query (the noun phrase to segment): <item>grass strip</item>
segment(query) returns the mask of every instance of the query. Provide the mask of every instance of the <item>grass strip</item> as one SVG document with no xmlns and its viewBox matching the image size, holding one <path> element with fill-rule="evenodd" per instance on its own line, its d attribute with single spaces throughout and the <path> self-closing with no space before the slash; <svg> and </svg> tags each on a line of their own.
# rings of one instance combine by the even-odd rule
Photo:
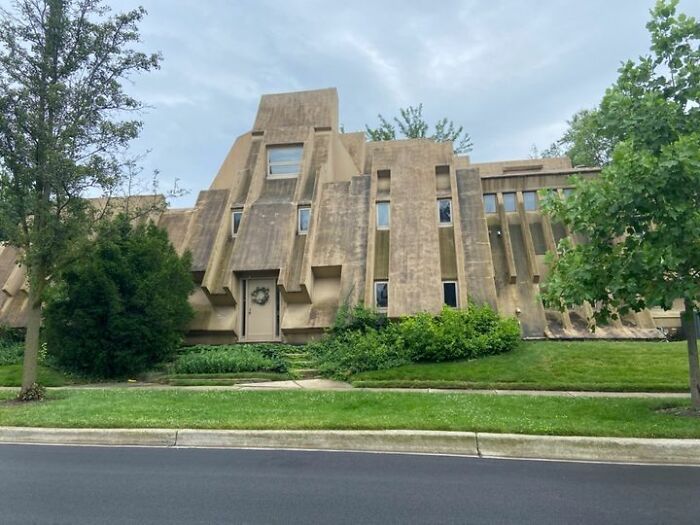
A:
<svg viewBox="0 0 700 525">
<path fill-rule="evenodd" d="M 684 400 L 572 398 L 551 397 L 381 392 L 317 392 L 301 391 L 265 392 L 207 391 L 201 392 L 110 389 L 51 391 L 46 402 L 28 404 L 0 403 L 0 425 L 79 428 L 186 428 L 219 429 L 402 429 L 525 433 L 530 434 L 673 438 L 700 438 L 700 419 L 657 412 L 663 408 L 688 406 Z M 9 399 L 14 395 L 9 392 L 0 392 L 0 398 Z"/>
<path fill-rule="evenodd" d="M 647 391 L 684 392 L 688 389 L 687 354 L 684 342 L 652 342 L 588 341 L 576 342 L 538 341 L 524 343 L 522 347 L 509 353 L 467 361 L 407 365 L 391 369 L 360 373 L 353 376 L 352 381 L 356 386 L 438 388 L 499 388 L 555 390 Z"/>
</svg>

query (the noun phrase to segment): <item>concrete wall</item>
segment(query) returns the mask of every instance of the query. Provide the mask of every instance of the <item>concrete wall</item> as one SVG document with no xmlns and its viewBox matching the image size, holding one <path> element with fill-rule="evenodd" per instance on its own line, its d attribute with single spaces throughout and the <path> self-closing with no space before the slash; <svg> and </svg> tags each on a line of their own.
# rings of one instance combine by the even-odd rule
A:
<svg viewBox="0 0 700 525">
<path fill-rule="evenodd" d="M 169 210 L 154 219 L 167 230 L 178 253 L 188 250 L 193 254 L 193 277 L 199 286 L 190 299 L 197 314 L 190 327 L 191 341 L 227 342 L 243 340 L 241 282 L 248 277 L 274 277 L 280 297 L 279 339 L 298 342 L 317 336 L 330 325 L 341 303 L 374 305 L 374 281 L 389 281 L 389 317 L 397 317 L 421 311 L 437 312 L 443 306 L 442 280 L 457 281 L 460 306 L 473 302 L 490 304 L 506 316 L 517 316 L 526 337 L 658 337 L 657 323 L 670 328 L 678 322 L 678 313 L 645 312 L 628 317 L 611 326 L 599 327 L 594 335 L 587 330 L 588 304 L 564 314 L 545 310 L 539 299 L 539 284 L 546 275 L 545 252 L 554 250 L 557 241 L 568 234 L 562 225 L 552 223 L 537 210 L 525 210 L 522 192 L 548 188 L 561 191 L 575 172 L 592 178 L 599 172 L 594 168 L 573 169 L 568 158 L 523 160 L 474 164 L 466 156 L 454 156 L 451 144 L 439 144 L 427 139 L 366 142 L 363 133 L 340 133 L 338 129 L 338 97 L 335 89 L 263 96 L 251 131 L 236 139 L 208 190 L 201 191 L 193 209 Z M 16 265 L 17 254 L 12 248 L 0 246 L 0 324 L 22 326 L 26 320 L 26 289 L 23 269 Z M 293 178 L 273 180 L 267 176 L 267 149 L 273 145 L 300 144 L 303 148 L 300 174 Z M 376 229 L 376 202 L 390 202 L 390 229 Z M 452 224 L 440 226 L 437 216 L 438 198 L 452 199 Z M 312 214 L 308 234 L 297 233 L 298 206 L 311 206 Z M 496 213 L 484 213 L 483 194 L 497 195 Z M 244 212 L 237 236 L 232 237 L 232 210 Z M 503 194 L 515 192 L 518 206 L 512 211 L 505 210 Z"/>
</svg>

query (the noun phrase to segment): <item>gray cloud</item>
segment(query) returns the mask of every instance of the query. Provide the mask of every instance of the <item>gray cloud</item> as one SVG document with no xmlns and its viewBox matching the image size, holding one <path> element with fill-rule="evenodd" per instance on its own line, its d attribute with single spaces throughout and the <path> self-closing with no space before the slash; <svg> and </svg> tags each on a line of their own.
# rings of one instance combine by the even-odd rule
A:
<svg viewBox="0 0 700 525">
<path fill-rule="evenodd" d="M 342 122 L 347 130 L 362 130 L 365 123 L 375 124 L 377 112 L 392 116 L 402 105 L 422 103 L 430 121 L 446 116 L 465 126 L 475 141 L 474 162 L 527 157 L 532 143 L 544 148 L 559 137 L 573 111 L 596 104 L 615 77 L 620 62 L 647 52 L 649 45 L 645 23 L 654 0 L 559 0 L 371 1 L 269 0 L 141 0 L 150 14 L 142 26 L 144 47 L 164 53 L 162 70 L 136 80 L 131 90 L 155 108 L 144 115 L 144 134 L 133 146 L 139 151 L 152 150 L 144 164 L 147 170 L 159 168 L 164 188 L 176 178 L 193 193 L 172 204 L 189 207 L 195 200 L 197 191 L 207 188 L 235 137 L 251 128 L 260 94 L 335 86 L 339 89 Z M 700 18 L 698 2 L 681 0 L 680 9 Z M 120 0 L 111 3 L 120 11 L 134 6 L 138 0 Z"/>
</svg>

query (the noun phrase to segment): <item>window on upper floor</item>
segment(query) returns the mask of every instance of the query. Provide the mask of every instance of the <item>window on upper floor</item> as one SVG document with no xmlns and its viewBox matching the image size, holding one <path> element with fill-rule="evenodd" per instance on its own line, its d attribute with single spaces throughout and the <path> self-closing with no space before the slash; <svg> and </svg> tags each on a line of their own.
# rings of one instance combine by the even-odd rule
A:
<svg viewBox="0 0 700 525">
<path fill-rule="evenodd" d="M 267 151 L 267 159 L 268 163 L 267 174 L 267 178 L 273 179 L 294 178 L 298 176 L 301 172 L 301 166 L 303 150 L 303 146 L 299 144 L 290 145 L 268 146 Z"/>
<path fill-rule="evenodd" d="M 523 191 L 523 197 L 524 209 L 527 211 L 533 211 L 537 210 L 538 206 L 537 193 L 534 191 Z"/>
<path fill-rule="evenodd" d="M 307 234 L 309 229 L 311 214 L 311 208 L 307 206 L 298 208 L 298 234 L 303 235 Z"/>
<path fill-rule="evenodd" d="M 452 201 L 448 197 L 443 199 L 438 199 L 437 204 L 437 209 L 439 224 L 441 226 L 448 226 L 452 224 Z"/>
<path fill-rule="evenodd" d="M 390 225 L 390 203 L 385 201 L 381 202 L 376 202 L 376 225 L 377 229 L 389 229 Z"/>
<path fill-rule="evenodd" d="M 388 307 L 388 281 L 375 281 L 374 286 L 374 298 L 375 308 L 379 310 L 386 310 Z"/>
<path fill-rule="evenodd" d="M 503 193 L 503 203 L 505 212 L 516 212 L 516 194 L 513 192 Z"/>
<path fill-rule="evenodd" d="M 447 306 L 454 307 L 454 308 L 458 307 L 458 295 L 457 290 L 458 290 L 456 281 L 442 281 L 443 289 L 443 303 Z"/>
<path fill-rule="evenodd" d="M 241 219 L 242 221 L 243 210 L 233 210 L 232 213 L 231 231 L 234 238 L 237 236 L 240 227 Z"/>
<path fill-rule="evenodd" d="M 497 202 L 495 194 L 484 194 L 483 198 L 484 208 L 485 213 L 497 213 Z"/>
</svg>

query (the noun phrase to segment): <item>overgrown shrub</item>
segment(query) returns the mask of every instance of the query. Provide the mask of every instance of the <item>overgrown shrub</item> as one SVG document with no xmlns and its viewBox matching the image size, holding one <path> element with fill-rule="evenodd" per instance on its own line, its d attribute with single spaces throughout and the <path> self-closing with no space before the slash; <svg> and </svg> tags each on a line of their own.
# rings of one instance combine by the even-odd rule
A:
<svg viewBox="0 0 700 525">
<path fill-rule="evenodd" d="M 237 344 L 233 345 L 215 346 L 201 345 L 185 348 L 176 359 L 170 367 L 172 372 L 180 374 L 205 374 L 251 372 L 279 372 L 283 373 L 288 371 L 288 365 L 281 355 L 283 345 L 273 345 Z"/>
<path fill-rule="evenodd" d="M 117 378 L 138 374 L 167 359 L 181 343 L 185 327 L 192 314 L 188 301 L 193 284 L 190 273 L 190 255 L 178 256 L 165 231 L 151 223 L 133 227 L 123 215 L 103 225 L 82 258 L 62 274 L 45 307 L 45 334 L 49 352 L 63 368 L 92 377 Z"/>
<path fill-rule="evenodd" d="M 24 335 L 23 330 L 15 329 L 0 325 L 0 366 L 5 365 L 12 365 L 21 363 L 23 359 L 23 353 L 24 349 L 23 344 Z"/>
<path fill-rule="evenodd" d="M 358 304 L 354 309 L 341 308 L 335 323 L 323 339 L 307 346 L 321 374 L 344 380 L 358 372 L 390 368 L 413 362 L 436 362 L 475 358 L 510 351 L 520 343 L 520 329 L 516 319 L 503 319 L 491 307 L 471 305 L 464 310 L 445 307 L 440 314 L 421 313 L 403 318 L 392 323 L 379 319 L 380 315 Z"/>
<path fill-rule="evenodd" d="M 345 379 L 354 374 L 364 371 L 390 368 L 410 363 L 410 357 L 402 345 L 397 345 L 394 337 L 390 329 L 380 330 L 365 327 L 364 331 L 357 330 L 344 332 L 307 345 L 307 349 L 315 360 L 320 374 L 341 379 Z"/>
</svg>

